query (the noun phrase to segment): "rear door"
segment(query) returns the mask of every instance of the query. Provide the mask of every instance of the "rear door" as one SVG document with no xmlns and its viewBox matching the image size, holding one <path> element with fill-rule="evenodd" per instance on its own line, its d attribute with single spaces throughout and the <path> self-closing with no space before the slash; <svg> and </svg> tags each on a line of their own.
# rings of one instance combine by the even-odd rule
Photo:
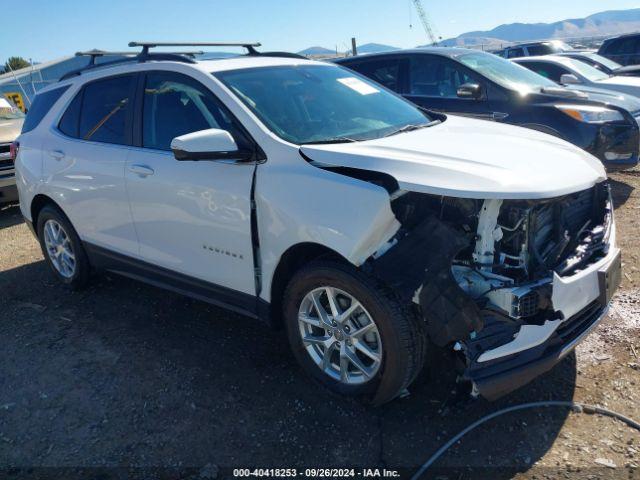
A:
<svg viewBox="0 0 640 480">
<path fill-rule="evenodd" d="M 60 204 L 78 232 L 83 241 L 128 255 L 137 255 L 138 246 L 125 188 L 124 170 L 131 143 L 132 106 L 136 81 L 135 73 L 98 79 L 85 84 L 70 101 L 59 122 L 43 142 L 43 174 L 49 193 Z"/>
<path fill-rule="evenodd" d="M 140 244 L 140 255 L 144 261 L 174 272 L 178 282 L 190 282 L 194 279 L 205 281 L 200 285 L 203 289 L 212 290 L 226 305 L 235 304 L 236 291 L 251 295 L 256 294 L 251 233 L 251 191 L 255 164 L 230 161 L 177 161 L 169 148 L 173 138 L 184 134 L 211 128 L 219 128 L 229 131 L 240 147 L 251 142 L 240 125 L 207 87 L 187 75 L 165 71 L 148 71 L 141 79 L 139 89 L 141 101 L 136 107 L 136 146 L 129 157 L 126 170 L 127 191 Z"/>
</svg>

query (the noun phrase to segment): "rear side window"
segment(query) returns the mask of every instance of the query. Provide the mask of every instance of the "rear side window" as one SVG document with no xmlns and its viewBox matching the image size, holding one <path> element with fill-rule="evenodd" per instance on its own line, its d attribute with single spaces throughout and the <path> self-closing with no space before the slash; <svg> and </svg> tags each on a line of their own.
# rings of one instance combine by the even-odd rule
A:
<svg viewBox="0 0 640 480">
<path fill-rule="evenodd" d="M 36 128 L 51 108 L 61 96 L 69 87 L 68 84 L 67 86 L 47 91 L 36 95 L 35 99 L 28 112 L 22 128 L 22 133 L 28 132 Z"/>
<path fill-rule="evenodd" d="M 536 46 L 531 46 L 527 47 L 528 54 L 531 56 L 547 55 L 548 54 L 553 53 L 553 49 L 549 46 L 545 45 L 534 45 Z"/>
<path fill-rule="evenodd" d="M 634 37 L 629 37 L 627 38 L 622 38 L 612 42 L 607 49 L 607 53 L 617 55 L 622 55 L 620 54 L 629 55 L 634 54 L 638 52 L 638 39 Z"/>
<path fill-rule="evenodd" d="M 524 50 L 521 48 L 517 48 L 513 49 L 509 49 L 507 54 L 507 58 L 518 58 L 524 56 Z"/>
<path fill-rule="evenodd" d="M 543 76 L 557 83 L 560 83 L 561 77 L 564 74 L 571 73 L 563 67 L 554 64 L 543 62 L 524 62 L 520 65 L 522 65 L 538 74 Z"/>
<path fill-rule="evenodd" d="M 394 91 L 399 92 L 400 61 L 398 58 L 385 61 L 366 62 L 349 67 Z"/>
<path fill-rule="evenodd" d="M 61 132 L 68 136 L 76 138 L 79 136 L 79 126 L 80 110 L 82 102 L 82 91 L 76 95 L 71 103 L 63 115 L 58 127 Z"/>
<path fill-rule="evenodd" d="M 131 144 L 131 124 L 132 96 L 136 77 L 132 75 L 126 75 L 95 81 L 90 83 L 84 87 L 79 123 L 79 138 L 91 141 L 116 144 Z"/>
<path fill-rule="evenodd" d="M 61 132 L 72 137 L 97 142 L 126 145 L 131 144 L 131 122 L 132 98 L 136 81 L 136 75 L 124 75 L 95 81 L 84 86 L 67 108 L 58 126 Z"/>
</svg>

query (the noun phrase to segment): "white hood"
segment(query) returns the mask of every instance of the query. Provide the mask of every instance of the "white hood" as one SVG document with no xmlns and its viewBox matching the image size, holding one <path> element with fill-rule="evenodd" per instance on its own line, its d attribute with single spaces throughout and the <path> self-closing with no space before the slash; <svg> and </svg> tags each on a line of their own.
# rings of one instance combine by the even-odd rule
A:
<svg viewBox="0 0 640 480">
<path fill-rule="evenodd" d="M 558 138 L 528 129 L 450 115 L 443 124 L 406 133 L 364 142 L 301 146 L 302 153 L 313 161 L 325 165 L 349 167 L 385 173 L 393 176 L 404 190 L 457 197 L 471 198 L 532 199 L 549 198 L 587 189 L 606 178 L 605 170 L 599 160 L 582 150 Z"/>
</svg>

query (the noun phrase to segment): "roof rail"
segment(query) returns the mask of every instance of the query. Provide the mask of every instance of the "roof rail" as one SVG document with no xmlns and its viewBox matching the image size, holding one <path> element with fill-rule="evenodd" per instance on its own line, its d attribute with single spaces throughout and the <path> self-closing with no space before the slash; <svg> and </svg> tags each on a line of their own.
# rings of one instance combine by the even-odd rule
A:
<svg viewBox="0 0 640 480">
<path fill-rule="evenodd" d="M 160 47 L 203 47 L 207 46 L 224 47 L 241 47 L 247 49 L 247 56 L 261 56 L 294 58 L 307 59 L 303 55 L 287 52 L 260 52 L 254 49 L 262 44 L 258 42 L 130 42 L 128 47 L 142 47 L 141 51 L 137 52 L 127 51 L 108 51 L 96 49 L 76 52 L 76 56 L 90 56 L 90 63 L 86 66 L 69 72 L 62 76 L 59 81 L 80 75 L 85 71 L 130 62 L 143 62 L 157 60 L 174 61 L 188 63 L 196 63 L 192 58 L 205 52 L 201 51 L 165 52 L 150 52 L 149 49 Z M 104 56 L 120 56 L 124 58 L 96 64 L 96 58 Z"/>
<path fill-rule="evenodd" d="M 87 66 L 71 71 L 63 75 L 58 81 L 62 81 L 80 75 L 85 71 L 132 62 L 141 62 L 157 60 L 173 61 L 187 63 L 197 63 L 191 57 L 204 52 L 154 52 L 150 53 L 136 52 L 112 52 L 94 49 L 89 51 L 77 52 L 75 56 L 90 56 L 91 58 Z M 96 58 L 102 56 L 122 56 L 123 58 L 101 63 L 96 63 Z"/>
<path fill-rule="evenodd" d="M 90 65 L 94 65 L 96 58 L 104 56 L 136 56 L 141 53 L 137 51 L 108 51 L 96 49 L 94 49 L 87 51 L 80 51 L 75 53 L 75 56 L 91 56 Z M 160 52 L 171 54 L 184 55 L 192 57 L 203 54 L 205 51 L 181 51 L 179 52 Z"/>
</svg>

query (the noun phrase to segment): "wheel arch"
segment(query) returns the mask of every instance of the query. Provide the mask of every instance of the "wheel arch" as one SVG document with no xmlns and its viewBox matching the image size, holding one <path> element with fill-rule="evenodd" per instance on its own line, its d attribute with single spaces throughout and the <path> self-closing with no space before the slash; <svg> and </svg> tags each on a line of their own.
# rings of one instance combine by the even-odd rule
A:
<svg viewBox="0 0 640 480">
<path fill-rule="evenodd" d="M 38 194 L 34 196 L 31 202 L 30 209 L 31 220 L 35 230 L 37 233 L 37 228 L 38 216 L 42 210 L 46 205 L 52 205 L 59 209 L 62 213 L 63 212 L 59 205 L 50 197 L 44 194 Z"/>
<path fill-rule="evenodd" d="M 283 313 L 283 297 L 285 289 L 289 281 L 296 272 L 310 262 L 320 259 L 329 259 L 340 262 L 350 263 L 346 258 L 330 248 L 318 243 L 310 242 L 302 242 L 289 247 L 281 256 L 273 274 L 270 291 L 270 310 L 269 319 L 272 325 L 276 328 L 281 328 L 283 324 L 282 311 Z"/>
</svg>

